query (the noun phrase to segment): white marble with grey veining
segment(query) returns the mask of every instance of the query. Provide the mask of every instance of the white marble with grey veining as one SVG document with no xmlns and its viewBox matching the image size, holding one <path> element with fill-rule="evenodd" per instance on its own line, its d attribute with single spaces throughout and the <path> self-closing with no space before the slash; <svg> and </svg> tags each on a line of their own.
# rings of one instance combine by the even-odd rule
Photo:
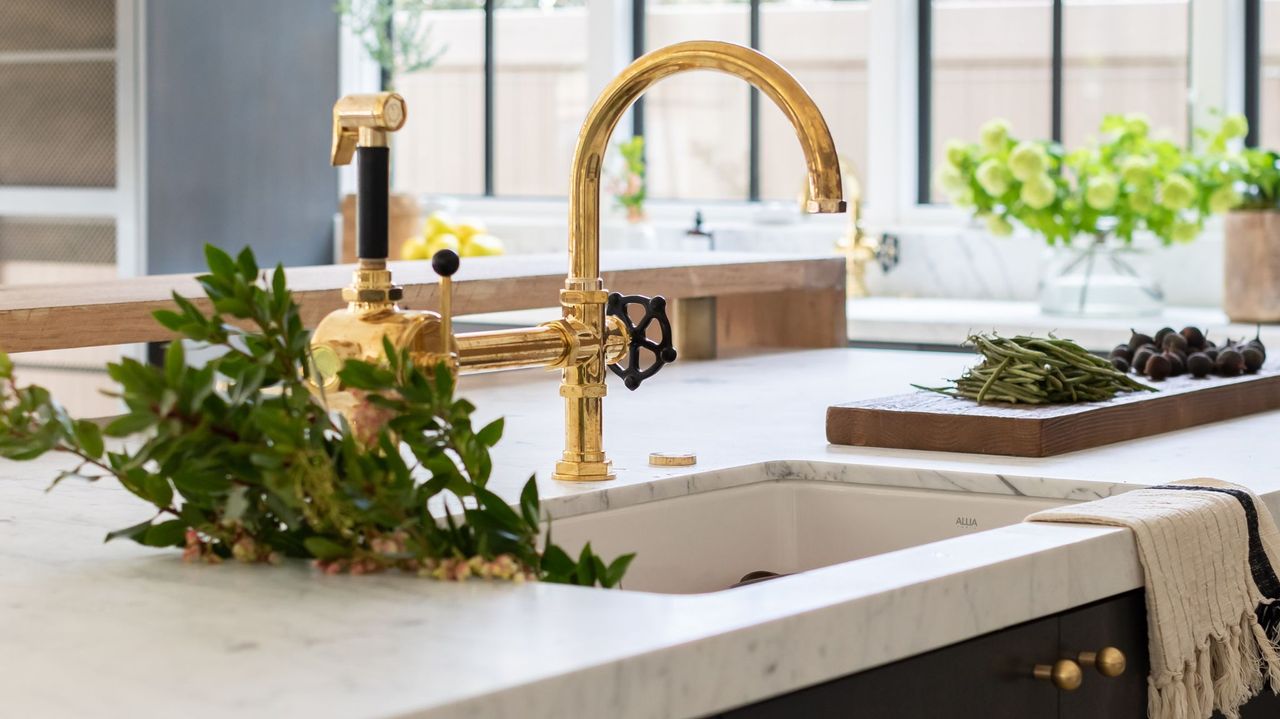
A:
<svg viewBox="0 0 1280 719">
<path fill-rule="evenodd" d="M 1129 535 L 1117 529 L 1021 524 L 843 564 L 727 592 L 680 596 L 542 585 L 444 584 L 399 576 L 326 577 L 299 563 L 280 568 L 184 566 L 173 553 L 100 540 L 106 530 L 142 520 L 147 513 L 119 487 L 69 484 L 44 493 L 57 462 L 0 465 L 0 698 L 14 716 L 153 715 L 503 717 L 678 717 L 707 714 L 885 663 L 1137 587 L 1142 579 Z M 560 484 L 547 478 L 561 440 L 560 411 L 554 374 L 522 372 L 464 378 L 461 390 L 480 407 L 479 415 L 507 417 L 507 436 L 495 451 L 494 490 L 513 499 L 528 475 L 536 471 L 548 511 L 560 517 L 752 482 L 806 480 L 885 484 L 959 491 L 1086 499 L 1181 477 L 1211 475 L 1248 484 L 1272 501 L 1280 498 L 1280 458 L 1269 445 L 1280 428 L 1280 412 L 1051 458 L 1028 459 L 827 446 L 822 426 L 826 405 L 903 391 L 907 384 L 956 375 L 965 356 L 827 349 L 703 363 L 676 363 L 633 394 L 613 383 L 606 405 L 606 445 L 618 468 L 617 481 L 590 485 Z M 696 450 L 698 467 L 676 470 L 646 467 L 649 451 Z"/>
</svg>

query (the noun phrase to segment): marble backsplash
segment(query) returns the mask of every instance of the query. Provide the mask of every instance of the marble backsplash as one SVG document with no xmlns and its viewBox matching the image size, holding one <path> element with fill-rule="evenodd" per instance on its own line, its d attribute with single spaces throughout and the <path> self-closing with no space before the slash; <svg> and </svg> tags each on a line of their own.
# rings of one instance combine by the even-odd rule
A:
<svg viewBox="0 0 1280 719">
<path fill-rule="evenodd" d="M 1025 233 L 1006 238 L 995 238 L 980 227 L 967 225 L 903 227 L 892 230 L 899 240 L 899 264 L 886 273 L 876 266 L 868 269 L 868 284 L 874 296 L 1020 301 L 1036 301 L 1041 274 L 1050 252 L 1041 240 Z M 1215 307 L 1221 306 L 1223 264 L 1221 223 L 1215 223 L 1194 243 L 1163 249 L 1151 238 L 1134 243 L 1140 252 L 1136 262 L 1160 281 L 1168 305 Z M 727 251 L 794 252 L 810 255 L 831 252 L 843 227 L 837 223 L 804 221 L 778 225 L 743 222 L 708 222 L 706 228 L 714 232 L 716 249 Z M 603 249 L 706 250 L 706 241 L 687 238 L 688 222 L 654 222 L 649 237 L 620 221 L 606 219 L 600 230 Z M 489 220 L 490 231 L 504 238 L 511 252 L 551 252 L 563 249 L 567 230 L 564 221 Z"/>
</svg>

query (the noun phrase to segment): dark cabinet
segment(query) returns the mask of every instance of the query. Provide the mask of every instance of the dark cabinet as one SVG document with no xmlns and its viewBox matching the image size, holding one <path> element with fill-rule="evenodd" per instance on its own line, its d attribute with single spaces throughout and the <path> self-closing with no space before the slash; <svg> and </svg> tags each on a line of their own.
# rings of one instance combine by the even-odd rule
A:
<svg viewBox="0 0 1280 719">
<path fill-rule="evenodd" d="M 1144 597 L 1142 591 L 1134 591 L 887 665 L 723 713 L 721 719 L 779 719 L 797 717 L 836 717 L 855 719 L 991 719 L 997 717 L 1040 719 L 1140 719 L 1146 716 L 1148 660 Z M 1098 652 L 1106 646 L 1122 651 L 1127 668 L 1120 676 L 1106 677 L 1093 667 L 1082 665 L 1083 683 L 1074 691 L 1061 691 L 1048 681 L 1033 678 L 1033 667 L 1063 659 L 1079 661 L 1081 653 Z M 1242 719 L 1280 718 L 1280 699 L 1268 693 L 1253 700 L 1242 710 Z"/>
</svg>

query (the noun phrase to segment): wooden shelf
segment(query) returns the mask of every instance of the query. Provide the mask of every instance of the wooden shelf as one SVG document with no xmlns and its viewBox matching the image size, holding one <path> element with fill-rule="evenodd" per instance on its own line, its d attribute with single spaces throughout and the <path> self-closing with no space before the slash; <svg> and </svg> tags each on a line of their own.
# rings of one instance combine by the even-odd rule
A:
<svg viewBox="0 0 1280 719">
<path fill-rule="evenodd" d="M 777 335 L 775 346 L 823 347 L 844 345 L 844 260 L 838 257 L 733 253 L 620 252 L 601 255 L 605 286 L 614 291 L 665 296 L 672 300 L 709 297 L 724 298 L 719 313 L 736 313 L 738 319 L 722 322 L 722 332 L 754 344 Z M 194 275 L 158 275 L 131 279 L 73 285 L 24 286 L 0 289 L 0 351 L 19 352 L 167 340 L 172 335 L 152 319 L 152 311 L 172 307 L 171 292 L 198 300 L 196 305 L 209 309 Z M 461 315 L 554 306 L 564 282 L 567 258 L 562 254 L 466 258 L 455 280 L 454 314 Z M 350 281 L 351 264 L 288 269 L 286 274 L 307 326 L 314 326 L 325 314 L 344 305 L 338 291 Z M 404 307 L 419 309 L 438 308 L 438 282 L 427 261 L 390 262 L 396 282 L 405 288 Z"/>
</svg>

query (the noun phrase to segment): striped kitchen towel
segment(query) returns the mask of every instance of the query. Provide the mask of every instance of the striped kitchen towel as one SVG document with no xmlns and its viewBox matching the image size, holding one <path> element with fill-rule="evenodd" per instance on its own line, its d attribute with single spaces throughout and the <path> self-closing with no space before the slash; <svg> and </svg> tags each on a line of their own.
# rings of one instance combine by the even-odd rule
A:
<svg viewBox="0 0 1280 719">
<path fill-rule="evenodd" d="M 1266 687 L 1280 694 L 1280 581 L 1275 568 L 1280 557 L 1280 534 L 1269 511 L 1257 496 L 1245 487 L 1212 479 L 1196 479 L 1136 490 L 1101 500 L 1037 512 L 1027 521 L 1099 524 L 1127 527 L 1133 532 L 1144 571 L 1151 673 L 1148 679 L 1148 716 L 1152 719 L 1208 719 L 1216 709 L 1231 719 L 1238 719 L 1239 707 Z"/>
</svg>

